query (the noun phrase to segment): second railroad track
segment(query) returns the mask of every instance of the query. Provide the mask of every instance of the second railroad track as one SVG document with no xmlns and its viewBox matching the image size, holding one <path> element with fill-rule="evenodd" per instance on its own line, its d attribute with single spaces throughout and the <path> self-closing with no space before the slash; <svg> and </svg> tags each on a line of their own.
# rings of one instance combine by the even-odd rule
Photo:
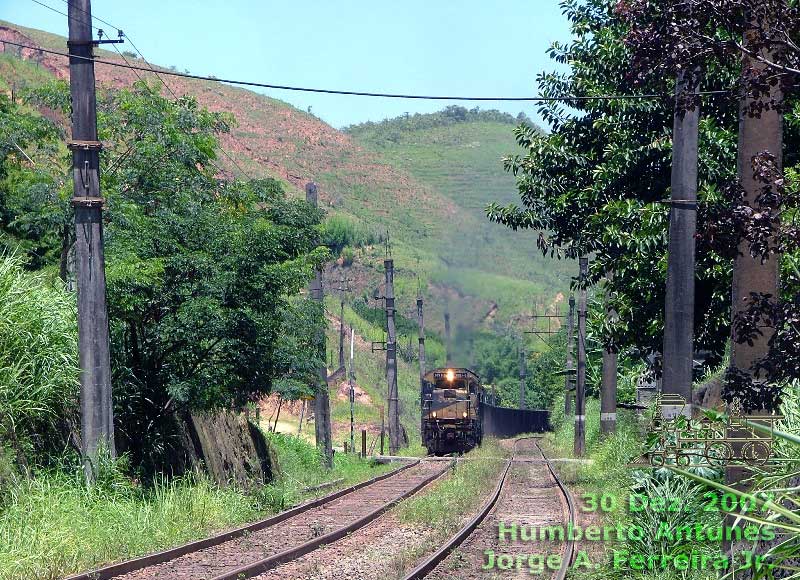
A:
<svg viewBox="0 0 800 580">
<path fill-rule="evenodd" d="M 441 547 L 405 576 L 405 580 L 435 579 L 440 580 L 515 576 L 530 577 L 531 573 L 525 565 L 507 571 L 497 568 L 489 571 L 483 570 L 483 558 L 488 550 L 497 554 L 510 553 L 516 550 L 525 551 L 531 546 L 512 542 L 500 542 L 498 530 L 499 525 L 535 526 L 574 525 L 575 507 L 569 490 L 564 486 L 550 462 L 533 436 L 515 440 L 512 458 L 508 461 L 493 492 L 478 513 Z M 561 547 L 551 546 L 553 552 L 561 550 L 561 563 L 557 570 L 547 569 L 542 571 L 538 577 L 564 580 L 574 557 L 575 547 L 572 541 L 566 540 Z"/>
</svg>

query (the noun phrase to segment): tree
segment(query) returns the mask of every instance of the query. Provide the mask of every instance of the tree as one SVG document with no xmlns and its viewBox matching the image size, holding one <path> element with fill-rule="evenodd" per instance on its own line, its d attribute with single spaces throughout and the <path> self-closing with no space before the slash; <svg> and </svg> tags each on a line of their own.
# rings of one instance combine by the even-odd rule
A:
<svg viewBox="0 0 800 580">
<path fill-rule="evenodd" d="M 556 97 L 567 95 L 582 97 L 604 96 L 596 99 L 543 102 L 538 112 L 552 127 L 545 135 L 522 123 L 516 130 L 517 141 L 528 153 L 505 159 L 506 168 L 516 175 L 522 206 L 491 204 L 487 209 L 488 217 L 513 229 L 527 228 L 539 230 L 538 247 L 547 256 L 574 258 L 582 254 L 592 254 L 590 281 L 597 284 L 610 270 L 615 273 L 607 288 L 612 299 L 609 305 L 619 316 L 613 323 L 604 318 L 597 334 L 605 346 L 614 351 L 628 349 L 639 355 L 661 351 L 666 263 L 666 240 L 669 206 L 661 202 L 668 198 L 671 156 L 672 101 L 668 96 L 642 99 L 608 98 L 604 95 L 633 94 L 672 94 L 674 80 L 655 75 L 633 78 L 630 73 L 632 55 L 624 43 L 630 28 L 616 11 L 613 0 L 565 0 L 560 5 L 572 24 L 573 41 L 566 44 L 555 42 L 548 53 L 557 63 L 570 63 L 568 73 L 543 73 L 538 79 L 543 96 Z M 698 240 L 695 333 L 697 348 L 711 351 L 710 364 L 721 360 L 729 328 L 730 260 L 704 240 Z M 699 196 L 703 204 L 698 227 L 706 228 L 711 219 L 711 209 L 722 199 L 724 187 L 734 176 L 731 162 L 735 149 L 736 108 L 722 98 L 704 103 L 705 116 L 700 123 L 700 149 Z M 705 78 L 707 88 L 721 88 L 732 75 L 721 67 Z"/>
<path fill-rule="evenodd" d="M 326 259 L 329 251 L 316 245 L 322 213 L 303 201 L 287 199 L 281 183 L 275 180 L 229 181 L 222 179 L 216 162 L 217 134 L 230 130 L 234 121 L 230 115 L 208 112 L 190 96 L 168 101 L 151 85 L 137 82 L 132 89 L 103 92 L 99 97 L 99 132 L 106 149 L 102 157 L 101 178 L 107 204 L 106 250 L 109 309 L 112 337 L 112 364 L 119 445 L 145 475 L 169 464 L 172 442 L 180 436 L 174 414 L 196 409 L 237 408 L 273 390 L 306 380 L 316 364 L 308 328 L 325 323 L 322 314 L 296 298 L 316 267 Z M 14 213 L 14 220 L 2 220 L 0 227 L 8 244 L 29 251 L 32 269 L 57 265 L 70 241 L 60 240 L 59 219 L 39 222 L 53 199 L 37 194 L 35 172 L 39 169 L 9 150 L 2 150 L 0 209 Z M 0 127 L 14 126 L 19 140 L 34 152 L 47 146 L 59 132 L 31 108 L 28 115 L 0 116 Z M 42 165 L 42 183 L 58 184 L 67 174 L 67 164 Z M 69 101 L 60 97 L 63 86 L 39 94 L 55 106 Z M 53 210 L 69 222 L 70 207 Z M 17 227 L 21 223 L 40 223 L 39 229 Z"/>
<path fill-rule="evenodd" d="M 25 104 L 12 102 L 4 95 L 0 95 L 0 233 L 0 247 L 22 253 L 27 259 L 26 267 L 35 270 L 48 264 L 61 263 L 62 278 L 66 277 L 66 257 L 64 253 L 64 236 L 71 236 L 71 209 L 69 203 L 71 183 L 66 183 L 64 168 L 63 130 L 53 120 L 36 113 L 34 108 Z M 30 100 L 34 95 L 27 93 L 23 95 L 24 102 Z"/>
<path fill-rule="evenodd" d="M 728 401 L 739 397 L 747 410 L 776 408 L 781 390 L 767 383 L 780 385 L 798 376 L 800 368 L 790 369 L 784 363 L 791 338 L 800 339 L 798 329 L 788 322 L 797 298 L 796 270 L 788 267 L 795 259 L 784 260 L 784 277 L 788 282 L 782 292 L 779 288 L 781 253 L 797 254 L 799 240 L 795 226 L 781 224 L 796 213 L 797 195 L 787 184 L 782 170 L 784 154 L 783 139 L 784 112 L 793 108 L 784 98 L 794 91 L 798 78 L 800 15 L 796 6 L 781 0 L 726 0 L 720 3 L 703 0 L 657 2 L 638 0 L 619 4 L 620 12 L 632 26 L 626 42 L 633 53 L 634 69 L 639 79 L 654 70 L 662 72 L 698 67 L 708 71 L 722 66 L 740 70 L 738 82 L 729 86 L 739 89 L 739 129 L 737 175 L 728 188 L 728 198 L 711 229 L 718 232 L 727 226 L 733 234 L 723 241 L 733 252 L 732 355 L 724 395 Z"/>
</svg>

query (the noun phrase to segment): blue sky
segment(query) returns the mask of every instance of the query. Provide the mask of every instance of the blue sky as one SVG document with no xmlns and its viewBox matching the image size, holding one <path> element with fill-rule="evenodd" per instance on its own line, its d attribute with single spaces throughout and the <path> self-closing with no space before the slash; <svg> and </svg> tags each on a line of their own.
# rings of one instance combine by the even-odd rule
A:
<svg viewBox="0 0 800 580">
<path fill-rule="evenodd" d="M 569 39 L 568 25 L 555 0 L 371 0 L 309 0 L 277 1 L 229 0 L 225 2 L 170 0 L 93 0 L 92 13 L 124 29 L 149 61 L 164 66 L 173 65 L 197 74 L 289 85 L 365 91 L 486 96 L 530 96 L 537 93 L 535 78 L 539 72 L 556 68 L 544 52 L 552 41 Z M 265 89 L 264 93 L 288 102 L 304 110 L 311 106 L 312 112 L 335 127 L 400 115 L 406 112 L 432 112 L 449 103 L 319 95 Z M 0 0 L 0 18 L 20 24 L 66 35 L 66 19 L 29 0 Z M 480 108 L 496 108 L 515 114 L 523 110 L 536 120 L 535 107 L 530 103 L 479 103 Z M 65 0 L 40 0 L 61 11 L 67 11 Z M 472 108 L 476 103 L 458 103 Z"/>
</svg>

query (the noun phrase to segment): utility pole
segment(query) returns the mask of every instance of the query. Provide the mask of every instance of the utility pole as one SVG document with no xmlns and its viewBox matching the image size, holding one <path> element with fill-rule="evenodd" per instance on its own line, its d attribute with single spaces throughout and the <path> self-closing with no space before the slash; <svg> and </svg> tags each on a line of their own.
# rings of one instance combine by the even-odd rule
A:
<svg viewBox="0 0 800 580">
<path fill-rule="evenodd" d="M 601 434 L 606 435 L 614 433 L 616 429 L 617 372 L 618 354 L 604 347 L 602 357 L 601 398 L 601 413 L 600 430 Z M 615 317 L 615 312 L 608 305 L 610 291 L 607 283 L 605 295 L 607 303 L 606 314 L 612 321 Z M 611 280 L 611 273 L 607 277 L 607 282 Z"/>
<path fill-rule="evenodd" d="M 354 445 L 354 401 L 355 397 L 354 384 L 355 377 L 354 366 L 354 330 L 351 326 L 350 357 L 349 380 L 350 419 L 350 439 L 351 449 Z"/>
<path fill-rule="evenodd" d="M 399 416 L 399 409 L 397 377 L 395 309 L 393 282 L 393 259 L 387 257 L 384 261 L 385 271 L 385 307 L 387 323 L 386 366 L 388 393 L 389 434 L 390 454 L 394 455 L 399 451 L 401 438 Z"/>
<path fill-rule="evenodd" d="M 74 192 L 72 202 L 75 211 L 77 299 L 79 345 L 82 454 L 84 458 L 84 468 L 87 480 L 94 481 L 97 452 L 102 448 L 115 456 L 113 410 L 110 363 L 109 324 L 107 310 L 102 215 L 103 199 L 100 192 L 99 167 L 101 145 L 97 137 L 95 79 L 90 0 L 70 0 L 68 4 L 70 71 L 70 86 L 72 113 L 72 137 L 67 146 L 72 151 Z"/>
<path fill-rule="evenodd" d="M 768 215 L 777 222 L 780 209 L 762 204 L 759 198 L 779 194 L 774 184 L 765 185 L 763 179 L 753 167 L 754 158 L 766 152 L 774 157 L 775 169 L 783 174 L 783 110 L 784 96 L 781 83 L 777 82 L 766 88 L 767 94 L 754 96 L 749 88 L 742 93 L 739 105 L 739 125 L 737 159 L 737 174 L 743 195 L 743 203 L 754 212 Z M 732 279 L 731 345 L 730 370 L 749 377 L 753 388 L 768 389 L 775 388 L 756 373 L 754 365 L 768 355 L 775 330 L 774 323 L 760 323 L 759 334 L 748 341 L 740 342 L 735 330 L 736 324 L 752 293 L 772 295 L 774 301 L 780 296 L 780 275 L 781 253 L 771 253 L 765 258 L 751 255 L 749 240 L 741 238 L 734 261 Z M 759 58 L 780 62 L 782 47 L 772 42 L 762 49 L 758 47 L 765 29 L 774 27 L 777 16 L 771 4 L 767 3 L 766 13 L 758 16 L 754 12 L 747 15 L 742 40 L 744 47 L 756 54 L 743 56 L 741 70 L 743 84 L 748 84 L 748 74 L 763 75 L 766 65 Z M 725 482 L 734 488 L 747 489 L 749 484 L 743 482 L 753 476 L 753 470 L 742 465 L 727 465 L 725 471 Z M 741 400 L 745 415 L 763 415 L 775 413 L 777 409 L 763 408 L 765 403 Z M 778 241 L 773 230 L 766 240 L 770 248 L 776 248 Z M 742 442 L 734 442 L 732 446 L 735 454 L 742 453 Z M 748 437 L 746 429 L 735 429 L 734 437 Z M 730 527 L 741 527 L 741 522 L 734 523 L 733 514 L 727 517 Z M 764 423 L 753 416 L 750 421 Z M 739 549 L 744 548 L 739 541 Z"/>
<path fill-rule="evenodd" d="M 417 310 L 419 334 L 419 352 L 418 356 L 419 360 L 420 392 L 420 410 L 421 422 L 424 423 L 423 414 L 424 416 L 424 405 L 425 401 L 424 388 L 425 383 L 424 378 L 426 371 L 425 340 L 424 318 L 423 299 L 420 293 L 417 298 Z M 424 426 L 421 423 L 421 430 Z"/>
<path fill-rule="evenodd" d="M 587 292 L 588 258 L 582 255 L 579 259 L 579 276 L 578 280 L 579 290 L 578 315 L 577 358 L 577 378 L 575 400 L 574 456 L 579 457 L 585 456 L 585 390 L 586 368 L 586 350 L 585 346 L 587 309 Z"/>
<path fill-rule="evenodd" d="M 452 353 L 451 334 L 450 319 L 449 306 L 445 303 L 444 322 L 445 328 L 446 367 L 452 367 Z"/>
<path fill-rule="evenodd" d="M 783 113 L 781 107 L 784 97 L 780 82 L 766 89 L 769 93 L 755 97 L 750 89 L 743 93 L 739 107 L 739 129 L 737 159 L 737 173 L 744 195 L 743 203 L 755 212 L 770 212 L 777 221 L 776 208 L 765 207 L 758 198 L 766 193 L 766 185 L 753 168 L 753 159 L 765 151 L 773 155 L 777 171 L 783 171 Z M 779 296 L 781 254 L 776 252 L 765 258 L 751 255 L 749 241 L 741 238 L 734 262 L 732 280 L 732 329 L 752 293 L 770 294 L 774 301 Z M 756 387 L 773 389 L 754 373 L 754 364 L 769 353 L 769 344 L 775 332 L 774 326 L 761 323 L 759 335 L 748 342 L 740 342 L 732 330 L 730 369 L 749 375 Z M 742 39 L 745 47 L 769 60 L 779 61 L 781 49 L 777 43 L 759 50 L 758 46 L 764 29 L 773 26 L 778 15 L 771 11 L 761 16 L 749 15 Z M 751 71 L 762 75 L 766 66 L 755 56 L 744 55 L 742 59 L 742 76 Z M 771 249 L 778 245 L 774 231 L 767 240 Z M 774 413 L 775 409 L 752 409 L 748 412 Z M 774 185 L 770 184 L 770 194 L 778 195 Z"/>
<path fill-rule="evenodd" d="M 564 413 L 566 418 L 573 413 L 571 404 L 573 396 L 572 391 L 575 386 L 574 377 L 575 370 L 573 357 L 574 339 L 574 320 L 575 300 L 573 295 L 569 296 L 569 306 L 567 324 L 567 347 L 566 364 L 565 387 L 565 402 Z"/>
<path fill-rule="evenodd" d="M 346 277 L 344 273 L 342 273 L 339 284 L 338 290 L 340 294 L 340 315 L 339 336 L 338 369 L 345 369 L 345 354 L 344 350 L 345 330 L 344 310 L 345 304 L 345 294 L 350 292 L 349 283 L 351 279 Z"/>
<path fill-rule="evenodd" d="M 663 371 L 662 392 L 666 395 L 680 395 L 685 401 L 685 406 L 678 404 L 662 405 L 662 415 L 666 418 L 671 418 L 681 412 L 691 418 L 692 392 L 694 305 L 695 283 L 695 240 L 697 205 L 697 180 L 699 101 L 688 100 L 691 110 L 687 110 L 687 100 L 696 92 L 698 85 L 695 72 L 685 71 L 676 82 L 672 157 L 670 215 L 663 352 Z"/>
<path fill-rule="evenodd" d="M 518 339 L 519 369 L 519 376 L 520 380 L 519 389 L 519 399 L 518 406 L 520 410 L 526 409 L 526 377 L 527 373 L 526 362 L 526 354 L 524 342 L 524 335 Z"/>
<path fill-rule="evenodd" d="M 318 378 L 315 393 L 315 431 L 317 447 L 322 451 L 324 465 L 331 469 L 333 465 L 333 458 L 330 413 L 329 394 L 327 379 L 327 370 L 324 363 L 318 368 Z M 322 285 L 322 268 L 317 268 L 309 286 L 309 292 L 311 299 L 318 303 L 321 312 L 324 308 L 324 297 Z M 324 317 L 317 331 L 317 338 L 320 360 L 325 361 L 325 326 Z M 318 204 L 317 185 L 310 181 L 306 186 L 306 201 L 316 208 Z"/>
<path fill-rule="evenodd" d="M 344 322 L 344 296 L 342 295 L 340 302 L 340 312 L 339 345 L 339 369 L 345 368 L 344 345 L 344 337 L 345 333 Z"/>
</svg>

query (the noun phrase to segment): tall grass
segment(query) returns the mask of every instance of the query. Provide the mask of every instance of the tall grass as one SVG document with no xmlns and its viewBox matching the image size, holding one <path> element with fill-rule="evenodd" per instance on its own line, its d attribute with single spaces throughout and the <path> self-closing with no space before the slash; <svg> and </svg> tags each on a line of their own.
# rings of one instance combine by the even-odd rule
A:
<svg viewBox="0 0 800 580">
<path fill-rule="evenodd" d="M 22 259 L 14 255 L 0 255 L 0 442 L 5 440 L 13 446 L 17 455 L 29 454 L 35 448 L 40 451 L 54 443 L 51 437 L 57 430 L 58 419 L 76 408 L 78 389 L 77 333 L 74 297 L 42 275 L 24 271 Z"/>
<path fill-rule="evenodd" d="M 354 455 L 336 454 L 333 471 L 324 470 L 315 447 L 293 436 L 270 433 L 270 442 L 277 454 L 280 473 L 270 484 L 245 491 L 234 486 L 220 487 L 203 474 L 193 474 L 170 480 L 160 479 L 145 488 L 129 478 L 125 458 L 101 462 L 96 483 L 87 487 L 80 465 L 64 465 L 38 472 L 31 478 L 22 478 L 4 487 L 0 496 L 0 580 L 40 578 L 49 579 L 170 547 L 209 535 L 214 531 L 257 519 L 292 506 L 312 495 L 304 489 L 329 480 L 343 479 L 339 486 L 346 486 L 393 469 L 388 465 L 375 465 Z M 331 492 L 327 489 L 312 493 L 318 495 Z"/>
<path fill-rule="evenodd" d="M 353 220 L 343 215 L 335 214 L 329 217 L 321 226 L 321 231 L 322 243 L 330 248 L 335 253 L 339 253 L 347 246 L 356 248 L 374 244 L 379 241 L 379 237 L 372 231 L 365 226 L 357 223 Z"/>
<path fill-rule="evenodd" d="M 259 513 L 249 498 L 235 489 L 222 489 L 200 474 L 168 481 L 156 482 L 152 488 L 143 489 L 121 476 L 113 478 L 114 485 L 85 486 L 81 470 L 70 473 L 62 470 L 39 474 L 34 478 L 22 480 L 8 490 L 0 512 L 0 579 L 55 578 L 112 561 L 132 557 L 202 537 L 209 531 L 254 519 Z"/>
</svg>

